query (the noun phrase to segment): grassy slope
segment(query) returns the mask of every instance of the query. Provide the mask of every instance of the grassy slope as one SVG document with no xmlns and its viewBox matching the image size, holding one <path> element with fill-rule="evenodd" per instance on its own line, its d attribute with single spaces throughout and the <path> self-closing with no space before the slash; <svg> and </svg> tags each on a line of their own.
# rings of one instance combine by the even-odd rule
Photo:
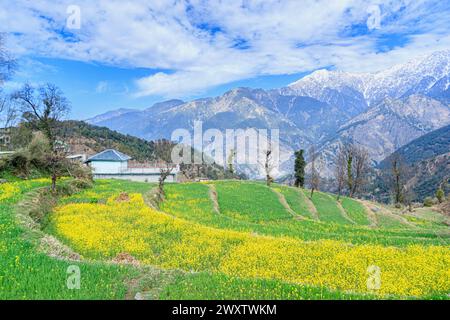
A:
<svg viewBox="0 0 450 320">
<path fill-rule="evenodd" d="M 260 183 L 222 182 L 215 183 L 218 196 L 218 200 L 221 213 L 237 220 L 255 222 L 276 220 L 292 218 L 291 216 L 281 204 L 276 195 L 266 186 Z M 255 201 L 248 201 L 248 197 L 255 199 Z"/>
<path fill-rule="evenodd" d="M 345 225 L 334 223 L 326 223 L 309 220 L 302 221 L 296 220 L 291 217 L 274 221 L 268 220 L 263 223 L 242 219 L 239 215 L 238 220 L 231 215 L 223 214 L 218 215 L 214 213 L 211 200 L 209 202 L 208 186 L 203 184 L 175 184 L 166 187 L 168 198 L 160 209 L 172 215 L 213 227 L 278 236 L 287 235 L 296 238 L 307 240 L 332 239 L 348 241 L 354 243 L 376 243 L 390 245 L 402 246 L 415 243 L 420 244 L 435 244 L 450 243 L 449 239 L 438 236 L 434 229 L 412 230 L 401 224 L 396 224 L 394 229 L 388 228 L 371 229 L 365 226 Z M 275 196 L 271 190 L 259 185 L 260 191 L 257 198 L 253 192 L 240 192 L 241 188 L 235 193 L 240 195 L 241 199 L 245 199 L 245 209 L 248 214 L 253 208 L 259 208 L 263 199 Z M 235 201 L 235 195 L 228 191 L 234 188 L 240 183 L 214 182 L 217 190 L 221 212 L 225 212 L 222 204 L 232 206 Z M 201 198 L 201 205 L 197 205 Z M 332 202 L 329 196 L 327 201 Z M 286 209 L 282 208 L 283 215 Z M 231 186 L 226 187 L 227 183 Z M 244 185 L 249 183 L 241 183 Z"/>
<path fill-rule="evenodd" d="M 0 295 L 0 299 L 116 299 L 124 297 L 126 289 L 124 282 L 125 276 L 131 275 L 131 271 L 127 268 L 109 265 L 91 263 L 90 264 L 57 260 L 38 252 L 34 244 L 27 241 L 23 238 L 23 228 L 17 225 L 14 216 L 14 205 L 23 197 L 24 193 L 32 189 L 43 185 L 43 183 L 32 183 L 18 184 L 20 191 L 11 198 L 0 201 Z M 66 283 L 68 275 L 67 271 L 68 265 L 76 265 L 80 267 L 82 285 L 79 290 L 68 290 Z"/>
<path fill-rule="evenodd" d="M 287 202 L 292 209 L 298 214 L 313 220 L 314 216 L 306 202 L 307 200 L 305 197 L 304 193 L 299 190 L 295 190 L 294 188 L 282 187 L 283 186 L 279 186 L 275 187 L 283 194 Z"/>
<path fill-rule="evenodd" d="M 376 295 L 354 294 L 334 291 L 321 287 L 304 286 L 292 284 L 274 280 L 241 278 L 233 277 L 221 274 L 203 273 L 188 275 L 181 275 L 176 278 L 175 281 L 164 288 L 160 295 L 160 299 L 167 299 L 171 300 L 186 299 L 194 300 L 201 299 L 212 300 L 235 299 L 254 300 L 252 299 L 269 300 L 287 300 L 338 299 L 358 300 L 361 299 L 377 299 Z"/>
<path fill-rule="evenodd" d="M 359 202 L 352 199 L 346 197 L 342 197 L 341 203 L 343 208 L 344 208 L 350 218 L 358 224 L 361 225 L 368 225 L 371 223 L 370 222 L 367 216 L 367 213 L 363 205 L 359 203 Z"/>
<path fill-rule="evenodd" d="M 340 224 L 350 224 L 350 221 L 344 218 L 335 201 L 332 201 L 328 195 L 321 192 L 315 192 L 311 200 L 316 208 L 319 216 L 320 220 L 324 222 L 328 222 Z M 309 197 L 310 195 L 309 190 L 304 190 L 304 194 Z"/>
<path fill-rule="evenodd" d="M 274 280 L 252 279 L 244 279 L 225 275 L 218 273 L 214 274 L 202 272 L 198 273 L 188 273 L 168 271 L 146 271 L 137 277 L 143 279 L 139 285 L 139 292 L 151 293 L 150 298 L 169 299 L 365 299 L 378 297 L 369 295 L 344 293 L 317 287 L 286 283 Z M 166 186 L 168 199 L 163 206 L 167 206 L 170 202 L 171 209 L 176 211 L 185 218 L 194 218 L 200 220 L 205 214 L 212 217 L 218 217 L 213 211 L 208 196 L 208 187 L 203 184 L 173 184 Z M 93 191 L 89 190 L 62 200 L 61 203 L 104 203 L 110 196 L 119 192 L 138 192 L 145 193 L 148 189 L 148 184 L 139 184 L 122 181 L 98 181 Z M 154 276 L 155 272 L 159 276 Z"/>
</svg>

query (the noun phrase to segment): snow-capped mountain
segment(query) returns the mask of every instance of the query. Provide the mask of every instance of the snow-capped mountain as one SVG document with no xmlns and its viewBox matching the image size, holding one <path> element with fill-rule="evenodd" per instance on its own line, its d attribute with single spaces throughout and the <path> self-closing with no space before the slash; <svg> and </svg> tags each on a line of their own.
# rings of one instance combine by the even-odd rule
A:
<svg viewBox="0 0 450 320">
<path fill-rule="evenodd" d="M 370 106 L 379 103 L 386 97 L 397 98 L 415 93 L 425 93 L 429 90 L 439 81 L 443 78 L 448 77 L 450 69 L 450 50 L 446 50 L 436 52 L 428 56 L 417 58 L 404 64 L 398 65 L 382 71 L 374 73 L 352 73 L 337 71 L 319 70 L 289 85 L 280 91 L 287 92 L 313 97 L 321 101 L 330 102 L 331 91 L 344 95 L 348 95 L 354 98 L 362 98 Z"/>
<path fill-rule="evenodd" d="M 301 148 L 306 149 L 313 143 L 319 146 L 329 167 L 333 164 L 336 147 L 340 141 L 353 141 L 364 145 L 368 150 L 374 162 L 379 161 L 406 143 L 426 133 L 450 123 L 450 91 L 449 86 L 450 50 L 437 52 L 376 73 L 352 73 L 337 71 L 319 70 L 283 88 L 270 90 L 243 88 L 233 89 L 218 97 L 200 99 L 188 102 L 173 100 L 160 103 L 142 111 L 130 110 L 104 114 L 88 120 L 92 124 L 102 125 L 121 132 L 148 139 L 170 138 L 173 131 L 179 128 L 192 129 L 195 120 L 203 121 L 203 129 L 215 128 L 220 130 L 253 128 L 279 129 L 283 163 L 279 175 L 292 171 L 292 151 Z"/>
</svg>

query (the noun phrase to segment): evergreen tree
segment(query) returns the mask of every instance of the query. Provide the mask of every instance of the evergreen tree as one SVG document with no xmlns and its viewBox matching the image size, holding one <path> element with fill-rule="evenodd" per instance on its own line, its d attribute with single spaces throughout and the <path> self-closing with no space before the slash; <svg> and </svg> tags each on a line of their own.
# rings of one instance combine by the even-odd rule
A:
<svg viewBox="0 0 450 320">
<path fill-rule="evenodd" d="M 306 162 L 304 158 L 304 149 L 295 152 L 295 165 L 294 170 L 295 182 L 295 186 L 303 188 L 304 187 L 305 179 L 305 170 Z"/>
<path fill-rule="evenodd" d="M 445 195 L 445 194 L 442 188 L 440 187 L 439 187 L 436 192 L 436 198 L 438 199 L 439 203 L 442 203 L 444 201 Z"/>
</svg>

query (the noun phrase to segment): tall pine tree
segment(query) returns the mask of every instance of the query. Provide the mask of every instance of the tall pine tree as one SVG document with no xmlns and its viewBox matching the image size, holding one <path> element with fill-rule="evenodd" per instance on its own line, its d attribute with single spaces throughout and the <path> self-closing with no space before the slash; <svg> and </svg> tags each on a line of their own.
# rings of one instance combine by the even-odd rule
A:
<svg viewBox="0 0 450 320">
<path fill-rule="evenodd" d="M 305 179 L 305 170 L 306 162 L 304 158 L 304 149 L 295 152 L 295 164 L 294 168 L 295 184 L 296 187 L 304 187 Z"/>
</svg>

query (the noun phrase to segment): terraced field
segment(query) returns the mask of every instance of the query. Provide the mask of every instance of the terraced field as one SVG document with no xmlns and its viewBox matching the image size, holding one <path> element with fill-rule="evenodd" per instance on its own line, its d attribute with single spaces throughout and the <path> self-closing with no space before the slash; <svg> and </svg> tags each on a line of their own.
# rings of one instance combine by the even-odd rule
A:
<svg viewBox="0 0 450 320">
<path fill-rule="evenodd" d="M 341 240 L 357 244 L 373 243 L 388 245 L 403 246 L 413 244 L 443 244 L 441 234 L 448 234 L 448 227 L 442 222 L 427 228 L 421 223 L 426 219 L 420 219 L 415 223 L 407 223 L 407 213 L 400 216 L 389 211 L 389 215 L 381 209 L 381 205 L 371 204 L 374 209 L 379 211 L 373 212 L 356 199 L 343 198 L 342 203 L 346 215 L 355 221 L 352 222 L 345 218 L 334 197 L 328 194 L 316 192 L 311 200 L 308 192 L 285 186 L 276 185 L 271 189 L 260 183 L 244 182 L 214 182 L 221 214 L 214 212 L 208 185 L 199 183 L 167 185 L 167 201 L 160 207 L 163 211 L 177 217 L 193 221 L 216 228 L 258 233 L 273 236 L 287 236 L 305 240 L 318 240 L 322 239 Z M 291 209 L 296 215 L 292 215 L 281 204 L 274 193 L 274 189 L 282 194 Z M 375 222 L 376 226 L 369 226 L 371 215 L 376 215 Z M 404 224 L 401 219 L 406 220 Z"/>
<path fill-rule="evenodd" d="M 95 187 L 62 199 L 48 219 L 43 231 L 54 236 L 81 256 L 81 260 L 75 262 L 93 274 L 82 282 L 99 298 L 132 297 L 138 290 L 145 298 L 178 299 L 267 299 L 349 299 L 416 298 L 447 299 L 450 288 L 450 236 L 446 218 L 437 212 L 422 208 L 407 214 L 385 206 L 343 197 L 338 203 L 334 195 L 318 192 L 311 199 L 308 191 L 275 184 L 272 188 L 256 182 L 222 181 L 203 183 L 172 184 L 166 186 L 166 198 L 159 208 L 153 208 L 149 199 L 151 185 L 116 181 L 96 182 Z M 14 242 L 27 243 L 30 252 L 50 261 L 57 261 L 41 253 L 23 237 L 21 229 L 14 220 L 14 204 L 37 184 L 10 194 L 18 194 L 3 200 L 2 215 L 9 218 L 11 228 L 17 229 Z M 76 297 L 61 285 L 53 290 L 52 297 L 72 298 Z M 115 261 L 123 254 L 131 259 L 134 266 L 101 263 Z M 373 267 L 380 271 L 380 286 L 370 285 Z M 11 290 L 13 282 L 6 282 L 2 276 L 0 283 L 4 288 Z M 18 297 L 27 290 L 19 288 L 8 297 Z M 23 253 L 16 250 L 9 254 L 11 263 L 15 254 L 20 257 Z M 69 262 L 58 261 L 61 271 Z M 38 290 L 34 297 L 45 297 L 44 293 Z M 32 274 L 31 278 L 37 283 L 40 275 Z M 91 297 L 86 290 L 81 297 Z M 37 267 L 31 263 L 27 267 L 31 269 Z"/>
</svg>

